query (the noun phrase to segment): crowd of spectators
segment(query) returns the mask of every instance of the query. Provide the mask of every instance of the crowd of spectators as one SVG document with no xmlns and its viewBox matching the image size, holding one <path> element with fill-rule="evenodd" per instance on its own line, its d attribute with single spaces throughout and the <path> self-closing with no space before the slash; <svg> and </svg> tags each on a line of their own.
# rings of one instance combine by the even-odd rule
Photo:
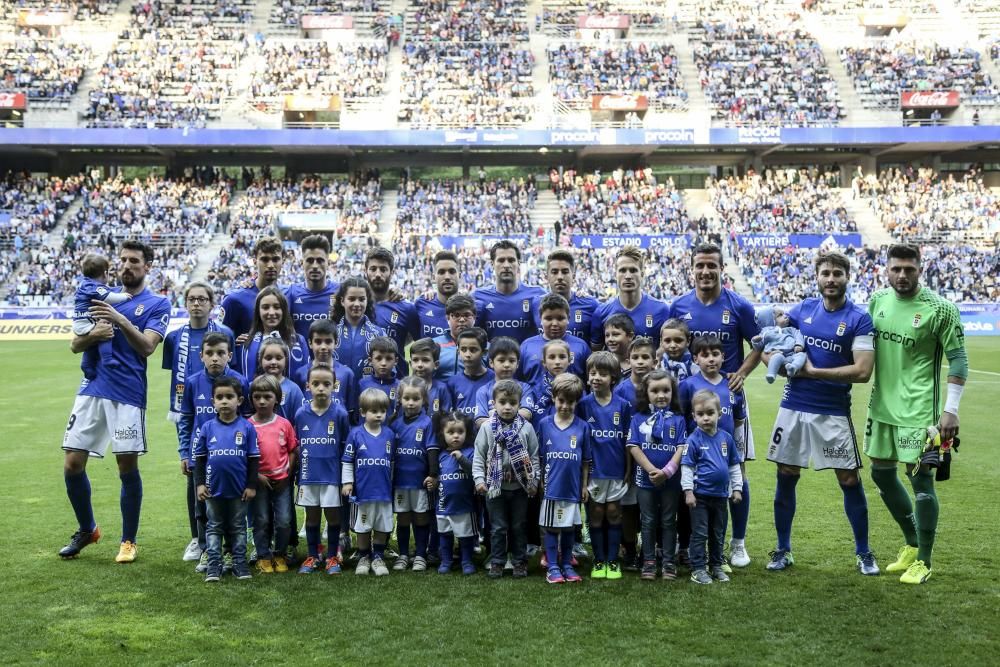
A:
<svg viewBox="0 0 1000 667">
<path fill-rule="evenodd" d="M 301 18 L 303 14 L 325 14 L 340 15 L 366 13 L 373 13 L 387 10 L 390 3 L 386 0 L 277 0 L 271 10 L 269 16 L 269 23 L 298 28 L 301 24 Z"/>
<path fill-rule="evenodd" d="M 871 0 L 802 0 L 802 8 L 807 11 L 819 12 L 825 15 L 833 15 L 856 14 L 868 9 L 905 11 L 910 14 L 938 14 L 936 3 L 931 0 L 880 0 L 876 3 L 872 3 Z"/>
<path fill-rule="evenodd" d="M 8 0 L 0 3 L 0 18 L 9 19 L 15 18 L 20 10 L 28 10 L 52 12 L 66 12 L 73 15 L 75 21 L 92 21 L 103 20 L 110 17 L 114 12 L 119 0 Z"/>
<path fill-rule="evenodd" d="M 660 27 L 666 24 L 667 20 L 663 11 L 640 11 L 636 9 L 638 3 L 601 0 L 562 0 L 553 3 L 543 2 L 541 21 L 545 28 L 553 27 L 563 32 L 570 30 L 577 31 L 579 16 L 600 16 L 626 14 L 629 18 L 630 27 Z"/>
<path fill-rule="evenodd" d="M 297 40 L 289 42 L 278 41 L 265 43 L 262 53 L 265 65 L 253 73 L 250 85 L 251 96 L 255 98 L 268 97 L 291 93 L 338 94 L 345 98 L 382 96 L 387 68 L 387 47 L 383 44 L 355 42 L 333 43 L 320 40 Z"/>
<path fill-rule="evenodd" d="M 120 34 L 120 39 L 141 39 L 150 35 L 160 38 L 170 36 L 181 38 L 193 31 L 208 31 L 201 39 L 221 40 L 242 38 L 246 26 L 253 20 L 253 0 L 141 0 L 131 7 L 131 24 Z"/>
<path fill-rule="evenodd" d="M 410 0 L 413 8 L 413 25 L 408 27 L 408 39 L 424 42 L 457 42 L 464 43 L 524 41 L 528 39 L 528 25 L 525 0 Z"/>
<path fill-rule="evenodd" d="M 394 237 L 403 238 L 413 235 L 457 235 L 474 234 L 507 235 L 532 235 L 531 214 L 537 195 L 534 179 L 489 180 L 482 177 L 479 181 L 421 180 L 407 180 L 400 183 Z"/>
<path fill-rule="evenodd" d="M 16 255 L 27 248 L 39 246 L 46 234 L 54 228 L 60 215 L 66 210 L 79 193 L 83 178 L 76 176 L 67 178 L 34 176 L 23 172 L 11 172 L 0 179 L 0 244 L 6 259 L 9 253 Z"/>
<path fill-rule="evenodd" d="M 792 304 L 817 295 L 814 261 L 821 248 L 805 248 L 790 246 L 778 248 L 741 248 L 732 243 L 733 252 L 740 270 L 752 289 L 754 301 L 762 303 Z M 849 256 L 852 265 L 847 297 L 859 304 L 866 302 L 870 293 L 884 285 L 884 265 L 880 259 L 880 251 L 872 248 L 849 248 L 838 249 Z"/>
<path fill-rule="evenodd" d="M 26 92 L 32 100 L 67 100 L 75 93 L 91 61 L 92 53 L 89 46 L 58 39 L 33 38 L 20 36 L 0 44 L 0 92 Z"/>
<path fill-rule="evenodd" d="M 604 93 L 640 93 L 647 96 L 652 106 L 678 106 L 686 103 L 687 94 L 684 89 L 676 50 L 673 44 L 622 42 L 613 46 L 600 46 L 581 43 L 574 44 L 556 43 L 548 45 L 549 75 L 554 95 L 563 101 L 583 100 L 590 101 L 590 95 Z"/>
</svg>

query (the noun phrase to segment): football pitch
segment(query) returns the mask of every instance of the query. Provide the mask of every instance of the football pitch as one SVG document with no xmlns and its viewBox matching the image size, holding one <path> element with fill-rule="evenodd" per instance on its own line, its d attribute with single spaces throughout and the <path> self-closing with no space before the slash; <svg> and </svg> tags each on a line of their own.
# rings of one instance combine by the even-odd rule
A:
<svg viewBox="0 0 1000 667">
<path fill-rule="evenodd" d="M 768 573 L 763 568 L 774 541 L 771 506 L 775 471 L 764 455 L 782 384 L 767 385 L 759 368 L 748 384 L 759 459 L 747 465 L 753 492 L 747 545 L 754 562 L 728 584 L 699 587 L 688 581 L 642 583 L 634 573 L 619 581 L 585 581 L 579 585 L 547 586 L 535 562 L 528 581 L 395 572 L 386 577 L 269 575 L 208 586 L 180 556 L 190 537 L 173 425 L 165 420 L 169 375 L 160 369 L 160 349 L 151 360 L 150 405 L 147 423 L 151 452 L 140 461 L 145 490 L 137 563 L 116 566 L 119 482 L 113 458 L 89 465 L 96 516 L 105 537 L 75 561 L 63 562 L 55 554 L 75 529 L 63 482 L 61 438 L 80 374 L 79 361 L 64 342 L 2 343 L 0 357 L 13 382 L 0 400 L 3 429 L 0 533 L 9 537 L 0 566 L 0 608 L 4 629 L 3 663 L 119 664 L 330 663 L 482 664 L 708 664 L 969 665 L 998 664 L 1000 596 L 995 557 L 1000 554 L 996 409 L 1000 409 L 1000 338 L 968 338 L 971 375 L 962 406 L 962 446 L 949 482 L 938 484 L 941 515 L 932 580 L 920 587 L 903 586 L 894 575 L 866 579 L 855 572 L 852 539 L 833 472 L 803 474 L 792 542 L 797 564 L 788 572 Z M 902 541 L 865 470 L 864 479 L 870 507 L 872 545 L 883 567 L 893 559 Z M 855 425 L 862 426 L 868 387 L 855 388 Z"/>
</svg>

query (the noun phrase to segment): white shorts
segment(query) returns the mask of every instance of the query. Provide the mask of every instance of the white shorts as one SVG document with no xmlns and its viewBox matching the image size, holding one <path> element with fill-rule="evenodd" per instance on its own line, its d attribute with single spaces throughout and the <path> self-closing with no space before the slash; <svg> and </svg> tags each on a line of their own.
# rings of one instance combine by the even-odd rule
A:
<svg viewBox="0 0 1000 667">
<path fill-rule="evenodd" d="M 627 488 L 625 493 L 618 503 L 623 506 L 634 506 L 638 504 L 637 491 L 634 481 L 627 484 Z"/>
<path fill-rule="evenodd" d="M 392 510 L 392 503 L 388 501 L 373 501 L 355 504 L 353 508 L 351 524 L 354 531 L 360 534 L 369 533 L 373 531 L 387 533 L 392 533 L 394 526 L 394 514 Z"/>
<path fill-rule="evenodd" d="M 394 493 L 394 509 L 395 513 L 408 512 L 425 513 L 429 511 L 429 504 L 427 491 L 424 489 L 396 489 Z"/>
<path fill-rule="evenodd" d="M 744 421 L 744 435 L 746 446 L 746 452 L 740 452 L 744 461 L 755 460 L 755 450 L 752 426 L 751 425 L 749 404 L 745 402 L 746 418 Z M 746 393 L 744 389 L 744 397 L 746 397 Z"/>
<path fill-rule="evenodd" d="M 310 485 L 299 485 L 296 500 L 296 505 L 304 507 L 338 508 L 342 506 L 342 502 L 340 490 L 340 486 L 331 484 L 308 484 Z"/>
<path fill-rule="evenodd" d="M 627 493 L 629 489 L 629 485 L 624 480 L 614 479 L 590 479 L 588 486 L 588 492 L 592 501 L 601 504 L 612 502 L 619 502 Z"/>
<path fill-rule="evenodd" d="M 468 513 L 463 514 L 447 515 L 437 515 L 436 519 L 437 523 L 437 528 L 439 533 L 453 533 L 456 538 L 472 537 L 476 534 L 474 514 Z"/>
<path fill-rule="evenodd" d="M 577 525 L 581 524 L 581 518 L 579 504 L 571 501 L 551 500 L 542 498 L 539 519 L 539 525 L 546 528 L 572 528 Z"/>
<path fill-rule="evenodd" d="M 778 411 L 768 451 L 768 461 L 805 468 L 809 466 L 810 457 L 815 470 L 831 469 L 854 470 L 861 467 L 861 459 L 852 423 L 848 416 L 825 415 L 801 412 L 781 407 Z"/>
<path fill-rule="evenodd" d="M 147 450 L 145 426 L 145 409 L 108 399 L 82 395 L 78 395 L 75 400 L 65 433 L 62 448 L 69 451 L 83 451 L 99 458 L 104 456 L 108 443 L 111 442 L 113 454 L 145 454 Z"/>
</svg>

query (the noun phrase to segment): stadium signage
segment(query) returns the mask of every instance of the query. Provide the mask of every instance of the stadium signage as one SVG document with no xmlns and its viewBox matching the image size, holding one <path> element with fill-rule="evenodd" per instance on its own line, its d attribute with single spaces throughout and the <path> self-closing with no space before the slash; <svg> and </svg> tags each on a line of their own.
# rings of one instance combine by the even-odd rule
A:
<svg viewBox="0 0 1000 667">
<path fill-rule="evenodd" d="M 934 91 L 902 91 L 901 94 L 900 104 L 902 108 L 907 109 L 940 108 L 954 108 L 959 106 L 960 102 L 960 95 L 959 91 L 953 90 L 936 90 Z"/>
<path fill-rule="evenodd" d="M 8 109 L 23 110 L 27 108 L 27 97 L 25 93 L 15 93 L 5 92 L 0 94 L 0 109 Z"/>
<path fill-rule="evenodd" d="M 346 16 L 326 14 L 304 14 L 301 20 L 301 27 L 305 30 L 344 30 L 353 28 L 353 18 L 350 16 Z"/>
<path fill-rule="evenodd" d="M 284 109 L 287 111 L 336 111 L 341 109 L 341 100 L 339 95 L 313 95 L 300 93 L 284 95 Z"/>
<path fill-rule="evenodd" d="M 777 126 L 752 126 L 738 128 L 737 137 L 739 143 L 746 144 L 764 144 L 781 143 L 781 128 Z"/>
<path fill-rule="evenodd" d="M 695 133 L 693 129 L 674 129 L 672 130 L 648 130 L 643 133 L 643 144 L 691 144 L 695 143 Z"/>
<path fill-rule="evenodd" d="M 52 27 L 65 26 L 71 24 L 73 20 L 73 15 L 68 12 L 62 11 L 26 10 L 21 10 L 17 16 L 17 25 L 21 27 Z"/>
<path fill-rule="evenodd" d="M 578 17 L 577 24 L 577 28 L 588 29 L 625 29 L 629 27 L 630 19 L 629 15 L 619 14 L 609 14 L 607 15 L 582 15 Z"/>
<path fill-rule="evenodd" d="M 579 131 L 552 131 L 550 137 L 552 144 L 586 144 L 601 143 L 601 133 L 598 131 L 587 131 L 581 130 Z"/>
<path fill-rule="evenodd" d="M 687 236 L 679 234 L 665 235 L 635 235 L 624 234 L 620 235 L 571 235 L 571 242 L 574 247 L 595 249 L 606 248 L 616 248 L 631 245 L 645 249 L 663 247 L 690 247 L 690 240 Z"/>
<path fill-rule="evenodd" d="M 861 234 L 852 233 L 850 234 L 741 234 L 736 236 L 737 243 L 740 248 L 782 248 L 790 246 L 804 248 L 817 248 L 830 246 L 845 247 L 849 246 L 862 247 L 862 239 Z"/>
<path fill-rule="evenodd" d="M 648 109 L 649 104 L 647 96 L 636 93 L 630 93 L 626 94 L 601 94 L 592 96 L 592 110 L 599 111 L 638 111 Z"/>
</svg>

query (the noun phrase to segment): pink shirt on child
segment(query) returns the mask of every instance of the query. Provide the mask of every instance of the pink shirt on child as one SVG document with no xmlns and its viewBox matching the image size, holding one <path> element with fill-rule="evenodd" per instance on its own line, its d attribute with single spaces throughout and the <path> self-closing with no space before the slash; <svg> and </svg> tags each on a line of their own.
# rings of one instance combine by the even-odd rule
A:
<svg viewBox="0 0 1000 667">
<path fill-rule="evenodd" d="M 255 417 L 249 417 L 256 430 L 260 453 L 259 466 L 259 473 L 273 480 L 281 480 L 287 478 L 289 474 L 289 455 L 298 445 L 295 430 L 289 421 L 279 415 L 275 415 L 271 421 L 262 424 L 256 421 Z"/>
</svg>

